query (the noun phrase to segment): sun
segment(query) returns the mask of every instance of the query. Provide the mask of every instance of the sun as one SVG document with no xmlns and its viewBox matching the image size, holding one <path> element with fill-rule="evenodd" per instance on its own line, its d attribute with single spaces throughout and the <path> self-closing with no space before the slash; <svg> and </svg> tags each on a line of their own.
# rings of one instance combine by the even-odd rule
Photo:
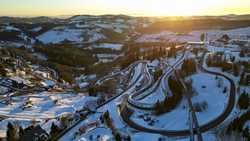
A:
<svg viewBox="0 0 250 141">
<path fill-rule="evenodd" d="M 196 0 L 193 0 L 193 2 L 189 1 L 181 0 L 183 1 L 177 0 L 173 1 L 163 1 L 156 3 L 156 2 L 151 5 L 152 6 L 149 12 L 150 12 L 154 15 L 162 16 L 166 15 L 173 16 L 185 16 L 194 15 L 202 11 L 202 8 L 204 8 L 203 3 L 199 2 L 197 4 Z M 204 3 L 205 5 L 205 2 Z"/>
<path fill-rule="evenodd" d="M 223 10 L 223 6 L 228 4 L 228 1 L 224 0 L 154 0 L 156 1 L 151 1 L 148 3 L 147 4 L 149 5 L 144 5 L 145 12 L 150 15 L 163 16 L 167 15 L 168 16 L 182 16 L 201 15 L 211 11 L 211 14 L 214 10 L 218 10 L 218 6 L 221 10 Z"/>
</svg>

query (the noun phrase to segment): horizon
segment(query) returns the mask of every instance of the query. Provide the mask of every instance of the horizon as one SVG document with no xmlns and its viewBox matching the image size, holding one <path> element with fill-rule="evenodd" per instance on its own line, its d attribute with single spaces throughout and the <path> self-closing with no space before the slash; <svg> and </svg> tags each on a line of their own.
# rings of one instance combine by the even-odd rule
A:
<svg viewBox="0 0 250 141">
<path fill-rule="evenodd" d="M 0 15 L 0 17 L 4 17 L 17 18 L 35 18 L 40 17 L 57 18 L 66 18 L 64 19 L 70 18 L 76 16 L 110 16 L 108 15 L 114 16 L 118 16 L 120 15 L 132 17 L 140 17 L 157 18 L 184 18 L 201 17 L 215 17 L 232 16 L 250 16 L 250 13 L 245 13 L 247 14 L 231 14 L 215 15 L 197 15 L 181 16 L 142 16 L 138 15 L 140 16 L 125 14 L 83 14 L 67 15 L 62 15 L 48 16 L 44 15 L 26 16 L 24 14 L 24 16 L 6 15 L 8 16 L 4 15 Z"/>
<path fill-rule="evenodd" d="M 134 1 L 130 0 L 126 1 L 106 0 L 83 0 L 76 0 L 72 1 L 66 0 L 55 0 L 51 1 L 47 0 L 24 0 L 20 1 L 16 0 L 2 0 L 0 3 L 0 16 L 19 17 L 36 17 L 40 16 L 55 17 L 65 16 L 84 15 L 121 15 L 119 14 L 140 17 L 179 17 L 202 16 L 211 16 L 234 15 L 243 15 L 250 14 L 250 1 L 246 0 L 212 0 L 208 1 L 200 0 L 149 0 L 140 0 Z"/>
</svg>

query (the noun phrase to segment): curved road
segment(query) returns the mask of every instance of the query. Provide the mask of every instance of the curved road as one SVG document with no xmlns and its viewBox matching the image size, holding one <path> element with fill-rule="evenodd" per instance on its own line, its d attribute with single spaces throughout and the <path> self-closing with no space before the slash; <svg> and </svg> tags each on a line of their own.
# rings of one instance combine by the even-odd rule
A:
<svg viewBox="0 0 250 141">
<path fill-rule="evenodd" d="M 229 81 L 231 86 L 230 89 L 230 94 L 227 107 L 226 108 L 223 112 L 223 113 L 213 120 L 205 124 L 200 126 L 199 129 L 200 132 L 204 132 L 217 126 L 221 123 L 228 117 L 232 110 L 234 106 L 235 102 L 235 97 L 236 87 L 233 80 L 231 79 L 227 76 L 221 73 L 211 71 L 204 68 L 201 63 L 200 63 L 199 67 L 201 71 L 211 74 L 221 76 L 225 78 Z M 126 111 L 127 107 L 123 110 L 120 112 L 122 118 L 130 127 L 140 131 L 152 133 L 160 134 L 168 136 L 186 136 L 190 135 L 190 131 L 188 129 L 184 130 L 164 130 L 148 128 L 138 124 L 131 120 Z M 205 54 L 204 54 L 201 62 L 204 63 Z"/>
</svg>

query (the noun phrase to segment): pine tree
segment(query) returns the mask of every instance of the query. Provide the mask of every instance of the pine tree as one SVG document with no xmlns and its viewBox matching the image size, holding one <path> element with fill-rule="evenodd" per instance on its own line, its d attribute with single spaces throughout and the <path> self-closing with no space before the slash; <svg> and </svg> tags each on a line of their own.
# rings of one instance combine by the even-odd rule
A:
<svg viewBox="0 0 250 141">
<path fill-rule="evenodd" d="M 53 137 L 57 135 L 59 131 L 59 127 L 53 122 L 51 126 L 50 136 Z"/>
<path fill-rule="evenodd" d="M 15 137 L 16 135 L 16 131 L 14 126 L 9 122 L 7 126 L 7 141 L 17 141 Z"/>
<path fill-rule="evenodd" d="M 247 93 L 245 92 L 243 92 L 240 96 L 238 102 L 239 108 L 242 109 L 247 109 L 249 106 L 249 98 Z"/>
<path fill-rule="evenodd" d="M 121 140 L 121 135 L 118 133 L 116 133 L 115 138 L 116 141 L 121 141 L 122 139 Z"/>
<path fill-rule="evenodd" d="M 245 83 L 245 73 L 243 72 L 240 77 L 240 81 L 239 84 L 241 85 L 245 85 L 246 81 Z"/>
<path fill-rule="evenodd" d="M 233 67 L 233 72 L 234 76 L 239 76 L 240 70 L 240 68 L 238 64 L 234 64 Z"/>
<path fill-rule="evenodd" d="M 160 101 L 158 100 L 155 104 L 155 112 L 158 114 L 162 113 L 162 105 Z"/>
<path fill-rule="evenodd" d="M 20 125 L 19 130 L 19 137 L 21 137 L 24 133 L 24 131 L 22 127 Z"/>
</svg>

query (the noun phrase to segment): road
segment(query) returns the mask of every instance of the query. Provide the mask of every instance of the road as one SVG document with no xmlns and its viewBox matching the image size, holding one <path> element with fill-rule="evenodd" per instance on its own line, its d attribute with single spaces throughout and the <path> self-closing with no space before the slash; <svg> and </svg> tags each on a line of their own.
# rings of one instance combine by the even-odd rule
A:
<svg viewBox="0 0 250 141">
<path fill-rule="evenodd" d="M 221 123 L 228 117 L 232 110 L 234 106 L 235 102 L 235 97 L 236 87 L 233 80 L 229 78 L 229 77 L 221 73 L 210 71 L 203 67 L 202 63 L 204 63 L 205 53 L 199 66 L 199 69 L 204 72 L 207 73 L 220 76 L 226 78 L 230 83 L 230 93 L 228 103 L 225 109 L 222 114 L 221 114 L 216 118 L 205 124 L 200 126 L 199 130 L 201 133 L 209 130 L 216 127 L 217 126 Z M 190 131 L 188 130 L 164 130 L 148 128 L 138 124 L 131 120 L 130 117 L 128 117 L 127 113 L 123 111 L 121 111 L 121 116 L 123 119 L 130 127 L 140 131 L 152 133 L 161 134 L 167 136 L 186 136 L 190 135 Z"/>
</svg>

